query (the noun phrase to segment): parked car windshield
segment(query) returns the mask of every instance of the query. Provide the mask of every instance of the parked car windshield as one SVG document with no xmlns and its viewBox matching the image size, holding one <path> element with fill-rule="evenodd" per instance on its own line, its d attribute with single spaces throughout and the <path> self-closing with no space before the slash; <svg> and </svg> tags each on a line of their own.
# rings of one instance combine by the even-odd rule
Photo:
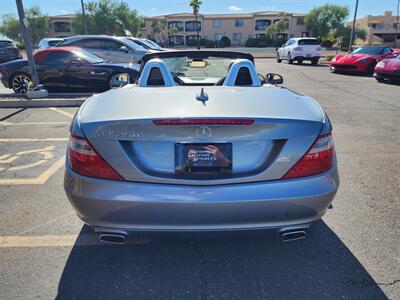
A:
<svg viewBox="0 0 400 300">
<path fill-rule="evenodd" d="M 357 49 L 350 53 L 355 54 L 365 54 L 378 55 L 383 53 L 384 48 L 374 47 L 362 47 Z"/>
<path fill-rule="evenodd" d="M 298 45 L 320 45 L 319 41 L 315 39 L 303 39 L 298 41 Z"/>
<path fill-rule="evenodd" d="M 52 40 L 48 41 L 48 45 L 51 47 L 54 47 L 62 42 L 64 40 L 60 39 L 62 40 Z"/>
<path fill-rule="evenodd" d="M 12 41 L 0 41 L 0 48 L 13 47 L 14 47 L 14 45 Z"/>
<path fill-rule="evenodd" d="M 132 49 L 140 51 L 144 51 L 145 53 L 146 49 L 139 45 L 127 38 L 122 38 L 122 41 L 131 47 Z"/>
<path fill-rule="evenodd" d="M 100 63 L 105 61 L 101 58 L 95 55 L 88 51 L 81 49 L 79 50 L 73 51 L 74 54 L 90 63 L 94 64 L 95 63 Z"/>
</svg>

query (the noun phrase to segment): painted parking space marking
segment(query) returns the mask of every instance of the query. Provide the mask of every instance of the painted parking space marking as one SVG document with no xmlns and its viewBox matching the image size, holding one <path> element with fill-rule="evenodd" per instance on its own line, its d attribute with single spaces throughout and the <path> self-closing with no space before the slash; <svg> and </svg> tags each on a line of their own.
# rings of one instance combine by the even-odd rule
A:
<svg viewBox="0 0 400 300">
<path fill-rule="evenodd" d="M 70 139 L 66 138 L 0 138 L 0 142 L 39 142 L 57 141 L 67 141 Z"/>
<path fill-rule="evenodd" d="M 25 122 L 17 123 L 6 121 L 2 121 L 1 123 L 0 121 L 0 125 L 5 126 L 31 126 L 40 125 L 38 126 L 45 125 L 68 125 L 71 123 L 69 122 L 61 122 L 63 121 L 57 122 Z"/>
<path fill-rule="evenodd" d="M 59 113 L 60 114 L 61 114 L 70 118 L 73 118 L 74 116 L 74 115 L 70 113 L 60 109 L 52 107 L 51 107 L 48 109 Z"/>
</svg>

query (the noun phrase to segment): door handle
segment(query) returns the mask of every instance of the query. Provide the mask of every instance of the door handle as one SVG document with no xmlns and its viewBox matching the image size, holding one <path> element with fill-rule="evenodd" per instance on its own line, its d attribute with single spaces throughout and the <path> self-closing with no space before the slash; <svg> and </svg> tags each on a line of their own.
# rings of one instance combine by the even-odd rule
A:
<svg viewBox="0 0 400 300">
<path fill-rule="evenodd" d="M 103 75 L 106 73 L 104 72 L 97 72 L 91 71 L 90 74 L 93 75 Z"/>
</svg>

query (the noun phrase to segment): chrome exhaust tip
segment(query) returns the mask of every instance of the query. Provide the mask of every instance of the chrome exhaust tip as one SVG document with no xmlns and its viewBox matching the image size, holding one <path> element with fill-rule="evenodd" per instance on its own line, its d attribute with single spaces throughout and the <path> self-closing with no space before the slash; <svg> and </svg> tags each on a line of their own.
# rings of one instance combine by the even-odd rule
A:
<svg viewBox="0 0 400 300">
<path fill-rule="evenodd" d="M 111 244 L 125 244 L 126 236 L 125 234 L 113 233 L 99 233 L 99 240 L 104 243 Z"/>
<path fill-rule="evenodd" d="M 307 231 L 303 229 L 295 229 L 293 230 L 288 230 L 281 232 L 281 237 L 283 242 L 288 242 L 303 239 L 306 237 L 307 233 Z"/>
</svg>

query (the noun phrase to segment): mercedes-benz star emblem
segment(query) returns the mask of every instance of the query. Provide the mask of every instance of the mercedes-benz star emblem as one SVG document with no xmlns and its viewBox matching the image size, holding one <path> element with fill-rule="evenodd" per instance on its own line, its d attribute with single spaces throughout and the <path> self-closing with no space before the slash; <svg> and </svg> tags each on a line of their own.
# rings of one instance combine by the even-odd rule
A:
<svg viewBox="0 0 400 300">
<path fill-rule="evenodd" d="M 212 133 L 211 129 L 209 127 L 205 126 L 203 126 L 199 127 L 196 131 L 196 136 L 202 138 L 207 138 L 211 137 Z"/>
</svg>

